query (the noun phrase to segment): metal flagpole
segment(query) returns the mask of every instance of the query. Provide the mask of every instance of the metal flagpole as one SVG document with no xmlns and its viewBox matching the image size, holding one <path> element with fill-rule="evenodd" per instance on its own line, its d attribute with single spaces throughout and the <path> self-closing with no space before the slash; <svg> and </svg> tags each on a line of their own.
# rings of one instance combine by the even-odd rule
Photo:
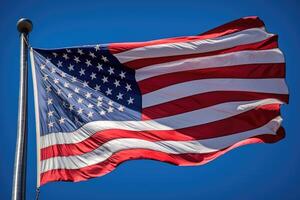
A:
<svg viewBox="0 0 300 200">
<path fill-rule="evenodd" d="M 15 156 L 14 170 L 12 192 L 12 200 L 25 200 L 26 182 L 26 164 L 27 158 L 26 160 L 27 154 L 27 94 L 28 60 L 28 45 L 27 41 L 28 37 L 28 33 L 32 30 L 32 23 L 29 19 L 21 18 L 17 23 L 17 28 L 20 33 L 20 81 L 19 94 L 18 117 L 17 136 Z"/>
</svg>

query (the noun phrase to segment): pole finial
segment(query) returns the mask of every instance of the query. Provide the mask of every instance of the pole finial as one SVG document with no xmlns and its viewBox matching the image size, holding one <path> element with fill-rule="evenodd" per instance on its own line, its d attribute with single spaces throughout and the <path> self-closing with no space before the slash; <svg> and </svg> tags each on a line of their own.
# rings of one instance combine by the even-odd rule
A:
<svg viewBox="0 0 300 200">
<path fill-rule="evenodd" d="M 18 20 L 17 24 L 17 28 L 20 33 L 25 33 L 27 34 L 32 31 L 33 26 L 31 21 L 29 19 L 25 18 L 22 18 Z"/>
</svg>

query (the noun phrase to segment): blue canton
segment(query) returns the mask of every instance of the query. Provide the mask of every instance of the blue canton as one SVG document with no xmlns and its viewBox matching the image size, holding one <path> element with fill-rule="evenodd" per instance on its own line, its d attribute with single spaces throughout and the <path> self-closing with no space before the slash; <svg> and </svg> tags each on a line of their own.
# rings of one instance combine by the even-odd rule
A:
<svg viewBox="0 0 300 200">
<path fill-rule="evenodd" d="M 85 124 L 94 121 L 109 120 L 113 121 L 134 120 L 141 120 L 141 95 L 135 77 L 135 71 L 122 65 L 108 50 L 106 46 L 95 45 L 76 48 L 47 50 L 39 49 L 33 49 L 38 97 L 41 135 L 56 132 L 71 132 L 79 128 Z"/>
</svg>

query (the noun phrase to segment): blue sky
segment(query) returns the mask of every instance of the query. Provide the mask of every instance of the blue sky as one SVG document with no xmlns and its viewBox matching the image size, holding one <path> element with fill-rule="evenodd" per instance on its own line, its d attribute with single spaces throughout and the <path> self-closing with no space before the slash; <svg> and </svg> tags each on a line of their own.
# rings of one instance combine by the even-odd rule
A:
<svg viewBox="0 0 300 200">
<path fill-rule="evenodd" d="M 16 135 L 19 76 L 19 42 L 16 23 L 19 18 L 24 16 L 30 18 L 35 26 L 30 36 L 30 42 L 33 47 L 47 48 L 127 41 L 140 41 L 201 33 L 222 24 L 244 16 L 255 15 L 259 16 L 266 24 L 268 31 L 279 34 L 279 44 L 285 55 L 287 66 L 287 81 L 290 92 L 290 104 L 282 109 L 287 136 L 284 140 L 272 145 L 255 144 L 233 150 L 222 157 L 206 165 L 197 167 L 178 167 L 154 161 L 143 160 L 126 162 L 106 176 L 79 183 L 68 183 L 60 182 L 47 184 L 41 188 L 41 199 L 131 199 L 206 199 L 300 199 L 300 153 L 299 149 L 300 139 L 297 126 L 297 122 L 299 110 L 300 95 L 297 90 L 300 84 L 299 66 L 300 22 L 299 3 L 295 1 L 261 1 L 257 0 L 247 1 L 193 1 L 189 0 L 181 1 L 113 1 L 71 1 L 53 0 L 49 1 L 27 0 L 20 1 L 10 0 L 1 0 L 0 13 L 1 24 L 0 29 L 0 100 L 1 106 L 0 119 L 0 199 L 9 199 L 11 193 L 12 177 Z M 35 194 L 36 174 L 36 161 L 35 128 L 31 71 L 29 73 L 28 128 L 27 199 L 33 199 Z"/>
</svg>

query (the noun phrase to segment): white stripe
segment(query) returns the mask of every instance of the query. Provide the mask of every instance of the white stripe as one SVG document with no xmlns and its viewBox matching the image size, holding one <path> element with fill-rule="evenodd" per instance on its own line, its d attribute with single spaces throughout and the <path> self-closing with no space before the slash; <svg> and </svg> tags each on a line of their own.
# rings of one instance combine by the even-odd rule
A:
<svg viewBox="0 0 300 200">
<path fill-rule="evenodd" d="M 69 133 L 53 133 L 45 135 L 41 137 L 41 149 L 52 145 L 61 144 L 69 144 L 81 142 L 97 132 L 110 129 L 118 129 L 134 131 L 167 130 L 171 130 L 184 128 L 199 125 L 216 121 L 224 119 L 241 113 L 246 111 L 248 109 L 241 109 L 242 106 L 246 108 L 255 103 L 256 106 L 269 104 L 276 103 L 282 104 L 284 102 L 274 99 L 264 99 L 266 100 L 254 101 L 228 102 L 184 113 L 176 115 L 153 120 L 137 121 L 96 121 L 88 123 L 83 126 L 77 130 L 73 132 Z"/>
<path fill-rule="evenodd" d="M 211 39 L 187 41 L 185 42 L 178 42 L 163 44 L 152 45 L 143 47 L 137 48 L 116 54 L 115 55 L 121 63 L 123 63 L 137 59 L 146 58 L 151 58 L 155 57 L 168 56 L 180 55 L 200 53 L 209 52 L 229 48 L 240 45 L 255 43 L 266 39 L 274 35 L 266 32 L 261 28 L 252 28 L 254 29 L 249 29 L 238 32 L 228 35 Z"/>
<path fill-rule="evenodd" d="M 136 80 L 139 81 L 156 76 L 169 73 L 184 71 L 189 70 L 204 69 L 229 66 L 249 64 L 270 63 L 284 63 L 284 57 L 281 51 L 277 48 L 273 49 L 265 50 L 256 50 L 240 51 L 211 56 L 200 57 L 196 58 L 185 59 L 171 62 L 153 65 L 149 66 L 136 70 Z"/>
<path fill-rule="evenodd" d="M 156 105 L 168 102 L 174 100 L 198 94 L 209 92 L 218 91 L 235 91 L 258 92 L 268 93 L 283 94 L 288 94 L 288 90 L 284 79 L 203 79 L 191 81 L 169 86 L 146 94 L 142 96 L 142 107 L 145 108 Z"/>
<path fill-rule="evenodd" d="M 265 134 L 275 134 L 281 123 L 282 118 L 278 117 L 271 121 L 267 124 L 259 128 L 248 131 L 226 136 L 209 139 L 198 140 L 192 141 L 165 141 L 151 142 L 146 140 L 125 138 L 121 139 L 115 139 L 108 142 L 104 144 L 98 148 L 88 153 L 80 155 L 75 156 L 61 157 L 56 157 L 47 159 L 42 161 L 42 172 L 44 172 L 55 169 L 77 169 L 85 167 L 99 163 L 104 161 L 115 153 L 125 150 L 134 149 L 146 149 L 172 154 L 195 153 L 208 153 L 217 151 L 223 149 L 232 145 L 238 142 L 254 136 Z"/>
</svg>

